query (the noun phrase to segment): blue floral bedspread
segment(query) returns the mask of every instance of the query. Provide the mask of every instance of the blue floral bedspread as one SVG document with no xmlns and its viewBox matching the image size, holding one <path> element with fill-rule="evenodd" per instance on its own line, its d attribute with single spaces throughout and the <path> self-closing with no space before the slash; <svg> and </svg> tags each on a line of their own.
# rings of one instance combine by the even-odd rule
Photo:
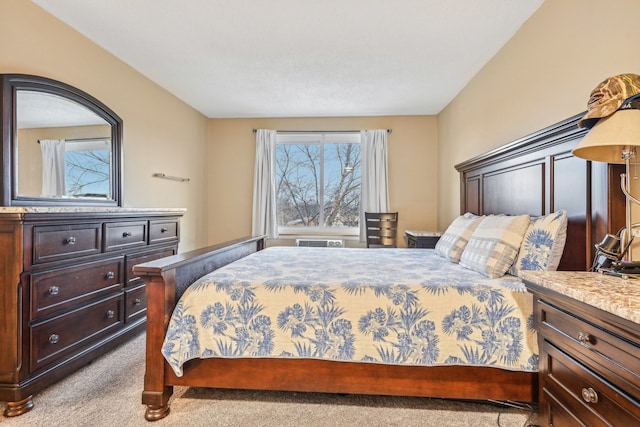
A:
<svg viewBox="0 0 640 427">
<path fill-rule="evenodd" d="M 188 288 L 174 310 L 161 352 L 179 377 L 183 364 L 193 358 L 234 357 L 306 358 L 408 365 L 464 365 L 489 366 L 522 371 L 538 371 L 537 337 L 533 328 L 532 299 L 519 278 L 508 275 L 498 279 L 490 279 L 437 256 L 432 250 L 272 247 L 246 257 L 206 275 Z"/>
</svg>

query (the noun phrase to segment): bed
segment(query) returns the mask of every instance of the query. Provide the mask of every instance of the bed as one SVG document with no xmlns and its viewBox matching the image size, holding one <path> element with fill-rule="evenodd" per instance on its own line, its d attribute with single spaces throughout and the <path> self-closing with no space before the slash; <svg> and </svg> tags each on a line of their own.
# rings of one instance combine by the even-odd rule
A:
<svg viewBox="0 0 640 427">
<path fill-rule="evenodd" d="M 466 336 L 450 321 L 451 330 L 444 330 L 445 317 L 454 313 L 448 308 L 436 318 L 437 305 L 419 309 L 412 305 L 404 307 L 423 329 L 421 352 L 406 352 L 398 338 L 404 335 L 371 325 L 376 313 L 389 315 L 389 306 L 400 313 L 410 291 L 408 282 L 400 282 L 400 276 L 443 255 L 430 250 L 402 249 L 354 250 L 382 256 L 386 250 L 397 265 L 405 265 L 394 272 L 394 283 L 386 283 L 390 276 L 378 279 L 382 287 L 404 290 L 394 294 L 400 305 L 396 306 L 393 298 L 374 304 L 381 312 L 366 307 L 349 320 L 350 328 L 330 331 L 341 340 L 338 346 L 327 345 L 326 334 L 307 333 L 308 323 L 290 321 L 302 307 L 317 314 L 318 293 L 311 299 L 289 302 L 296 294 L 307 295 L 293 286 L 271 283 L 271 295 L 254 294 L 257 279 L 240 275 L 253 269 L 249 261 L 262 256 L 259 271 L 266 281 L 278 275 L 276 256 L 283 248 L 265 248 L 264 236 L 252 236 L 135 266 L 134 270 L 147 284 L 147 330 L 145 383 L 141 401 L 147 406 L 145 418 L 151 422 L 167 416 L 173 386 L 179 386 L 416 396 L 446 398 L 537 402 L 536 340 L 527 326 L 531 297 L 522 290 L 517 278 L 509 275 L 481 283 L 485 302 L 494 282 L 502 280 L 522 298 L 504 304 L 521 312 L 518 316 L 519 351 L 496 353 L 479 364 L 468 364 L 466 360 L 483 354 L 476 346 L 483 339 Z M 593 256 L 593 245 L 607 233 L 616 231 L 624 222 L 624 198 L 617 189 L 619 166 L 588 162 L 571 156 L 571 150 L 585 133 L 575 125 L 580 116 L 575 116 L 497 149 L 459 164 L 461 196 L 460 212 L 482 217 L 497 213 L 512 216 L 542 217 L 557 211 L 564 211 L 568 219 L 566 243 L 558 266 L 564 270 L 587 270 Z M 251 295 L 252 315 L 261 320 L 262 301 L 269 299 L 284 301 L 267 327 L 261 326 L 261 337 L 248 344 L 240 338 L 248 335 L 221 314 L 238 304 L 247 291 Z M 432 283 L 430 294 L 471 296 L 476 301 L 453 303 L 457 306 L 481 306 L 478 296 L 442 278 L 466 274 L 457 263 L 441 259 L 439 265 L 433 264 L 427 270 L 440 272 L 423 277 L 410 274 L 402 280 Z M 211 341 L 180 338 L 175 334 L 199 315 L 186 313 L 184 305 L 193 305 L 198 301 L 204 301 L 199 313 L 208 312 L 209 333 L 195 332 Z M 463 352 L 455 354 L 442 348 L 436 356 L 431 345 L 446 336 L 453 334 Z M 205 286 L 232 298 L 220 301 L 218 306 L 198 294 Z M 368 335 L 370 346 L 352 346 L 352 336 Z M 298 270 L 298 281 L 317 273 Z M 242 280 L 243 287 L 233 289 L 231 278 Z M 321 296 L 333 298 L 333 290 L 322 289 Z M 286 330 L 288 338 L 277 338 L 277 329 Z M 361 290 L 345 292 L 351 297 L 368 291 Z M 289 319 L 278 319 L 279 313 L 288 313 Z M 323 249 L 338 256 L 340 249 Z M 502 303 L 511 297 L 499 292 Z M 485 335 L 486 329 L 467 332 Z M 178 303 L 192 294 L 190 302 Z M 483 279 L 466 277 L 471 283 Z M 292 347 L 282 347 L 287 340 Z"/>
<path fill-rule="evenodd" d="M 536 337 L 530 327 L 533 321 L 531 299 L 521 281 L 510 274 L 494 280 L 436 255 L 433 250 L 332 248 L 271 247 L 250 255 L 209 274 L 193 283 L 182 296 L 173 313 L 161 351 L 176 375 L 181 376 L 185 365 L 194 359 L 212 357 L 302 358 L 332 361 L 419 366 L 461 364 L 469 364 L 535 372 L 537 368 Z"/>
</svg>

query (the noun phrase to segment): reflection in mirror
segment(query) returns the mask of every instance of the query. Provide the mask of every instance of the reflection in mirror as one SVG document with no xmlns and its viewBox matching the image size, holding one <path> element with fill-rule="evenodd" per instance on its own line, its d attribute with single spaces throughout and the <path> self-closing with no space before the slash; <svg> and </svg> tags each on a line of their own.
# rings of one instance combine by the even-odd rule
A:
<svg viewBox="0 0 640 427">
<path fill-rule="evenodd" d="M 89 197 L 108 199 L 112 198 L 110 175 L 111 171 L 111 127 L 106 121 L 91 111 L 73 101 L 52 94 L 25 90 L 18 90 L 16 96 L 17 103 L 16 111 L 18 166 L 18 196 L 33 196 L 70 198 Z"/>
</svg>

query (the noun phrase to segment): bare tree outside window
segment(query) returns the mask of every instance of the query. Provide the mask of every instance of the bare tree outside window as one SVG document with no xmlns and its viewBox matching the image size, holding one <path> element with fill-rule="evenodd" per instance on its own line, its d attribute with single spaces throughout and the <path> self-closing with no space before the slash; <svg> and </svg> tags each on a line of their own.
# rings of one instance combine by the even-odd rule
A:
<svg viewBox="0 0 640 427">
<path fill-rule="evenodd" d="M 360 144 L 325 144 L 325 189 L 324 218 L 326 226 L 335 226 L 358 227 L 360 215 L 360 188 L 361 184 L 360 165 Z"/>
<path fill-rule="evenodd" d="M 279 227 L 336 227 L 357 228 L 359 224 L 360 198 L 360 143 L 314 142 L 312 143 L 294 143 L 278 144 L 276 152 L 277 188 L 277 213 Z"/>
<path fill-rule="evenodd" d="M 110 188 L 110 151 L 105 149 L 99 150 L 71 151 L 65 152 L 65 177 L 66 195 L 70 197 L 98 197 L 103 198 L 110 197 L 111 193 Z"/>
</svg>

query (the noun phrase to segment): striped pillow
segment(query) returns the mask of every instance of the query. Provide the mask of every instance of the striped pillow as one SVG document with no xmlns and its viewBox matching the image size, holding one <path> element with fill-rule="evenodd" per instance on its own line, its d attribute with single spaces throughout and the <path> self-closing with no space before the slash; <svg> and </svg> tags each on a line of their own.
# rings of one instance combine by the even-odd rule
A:
<svg viewBox="0 0 640 427">
<path fill-rule="evenodd" d="M 466 213 L 453 221 L 438 241 L 435 247 L 435 253 L 454 262 L 458 262 L 473 232 L 481 221 L 482 217 L 470 213 Z"/>
<path fill-rule="evenodd" d="M 516 258 L 526 230 L 530 222 L 530 215 L 511 216 L 491 215 L 484 218 L 474 231 L 460 259 L 460 264 L 465 267 L 478 272 L 492 278 L 502 277 L 509 269 Z"/>
</svg>

